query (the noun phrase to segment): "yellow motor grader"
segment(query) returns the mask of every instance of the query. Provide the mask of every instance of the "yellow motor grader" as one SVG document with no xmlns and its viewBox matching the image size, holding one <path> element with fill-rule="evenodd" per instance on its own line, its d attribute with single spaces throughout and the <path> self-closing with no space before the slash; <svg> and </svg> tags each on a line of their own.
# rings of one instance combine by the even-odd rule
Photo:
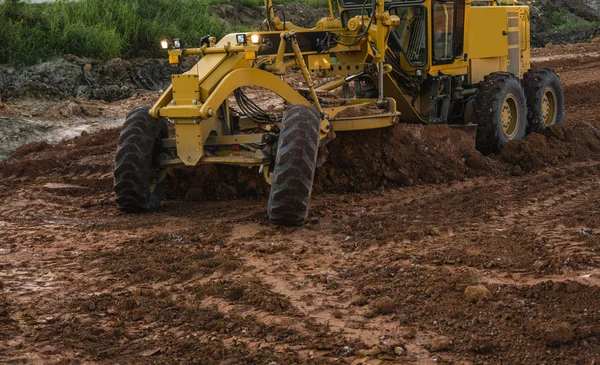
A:
<svg viewBox="0 0 600 365">
<path fill-rule="evenodd" d="M 222 164 L 257 167 L 271 185 L 268 206 L 269 219 L 277 225 L 302 225 L 307 217 L 315 170 L 326 158 L 326 146 L 338 133 L 388 127 L 398 123 L 445 124 L 458 129 L 476 130 L 476 148 L 485 153 L 495 152 L 508 142 L 562 123 L 564 114 L 564 96 L 558 75 L 550 69 L 530 69 L 530 11 L 528 7 L 491 1 L 461 0 L 351 0 L 329 1 L 330 16 L 322 19 L 310 30 L 286 21 L 284 12 L 270 0 L 265 0 L 266 19 L 261 31 L 230 34 L 219 41 L 212 37 L 204 38 L 198 48 L 188 48 L 178 39 L 160 42 L 168 51 L 170 63 L 177 64 L 187 55 L 200 56 L 200 61 L 187 72 L 172 76 L 172 84 L 153 107 L 136 107 L 127 117 L 118 144 L 114 174 L 116 201 L 120 209 L 129 212 L 147 212 L 159 207 L 168 170 L 207 164 Z M 280 97 L 286 110 L 267 109 L 249 96 L 248 89 L 261 88 Z M 296 88 L 285 78 L 291 74 L 302 80 Z M 169 122 L 174 125 L 175 135 L 169 135 Z"/>
</svg>

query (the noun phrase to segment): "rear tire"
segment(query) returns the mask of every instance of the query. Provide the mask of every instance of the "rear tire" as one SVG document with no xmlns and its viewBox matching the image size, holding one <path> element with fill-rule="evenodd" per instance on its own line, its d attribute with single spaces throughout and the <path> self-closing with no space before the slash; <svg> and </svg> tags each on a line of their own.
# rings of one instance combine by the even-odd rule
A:
<svg viewBox="0 0 600 365">
<path fill-rule="evenodd" d="M 513 74 L 502 72 L 496 72 L 485 77 L 476 94 L 474 102 L 474 121 L 478 126 L 476 143 L 477 149 L 483 153 L 493 153 L 498 151 L 508 142 L 525 138 L 527 126 L 527 108 L 525 94 L 517 77 Z"/>
<path fill-rule="evenodd" d="M 278 147 L 273 174 L 273 180 L 269 196 L 268 209 L 269 218 L 273 224 L 289 226 L 301 226 L 306 221 L 316 168 L 320 134 L 320 115 L 315 109 L 301 105 L 297 105 L 289 107 L 283 117 L 278 143 Z"/>
<path fill-rule="evenodd" d="M 150 107 L 144 106 L 133 109 L 128 115 L 121 132 L 115 160 L 114 181 L 114 189 L 116 197 L 116 202 L 119 209 L 131 213 L 141 213 L 151 211 L 158 208 L 164 191 L 164 182 L 153 185 L 152 180 L 158 178 L 159 171 L 158 158 L 163 150 L 160 140 L 168 137 L 168 125 L 166 119 L 162 118 L 157 120 L 151 117 L 149 113 Z"/>
<path fill-rule="evenodd" d="M 554 70 L 547 68 L 542 68 L 528 71 L 524 76 L 522 83 L 526 93 L 528 112 L 528 133 L 535 132 L 541 132 L 551 126 L 563 126 L 564 122 L 564 92 L 559 78 L 557 74 Z"/>
</svg>

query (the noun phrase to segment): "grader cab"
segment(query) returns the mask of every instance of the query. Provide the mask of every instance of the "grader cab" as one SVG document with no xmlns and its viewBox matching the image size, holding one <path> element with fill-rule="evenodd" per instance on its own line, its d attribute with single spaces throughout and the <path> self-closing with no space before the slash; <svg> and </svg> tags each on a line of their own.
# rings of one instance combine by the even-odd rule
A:
<svg viewBox="0 0 600 365">
<path fill-rule="evenodd" d="M 271 0 L 265 0 L 266 20 L 261 31 L 227 35 L 219 41 L 207 36 L 198 48 L 185 48 L 181 39 L 162 41 L 162 47 L 168 50 L 170 63 L 177 63 L 187 55 L 200 56 L 200 61 L 187 72 L 172 77 L 172 84 L 153 107 L 137 107 L 127 117 L 119 141 L 114 172 L 116 200 L 119 208 L 128 212 L 147 212 L 159 206 L 168 170 L 208 164 L 222 164 L 257 167 L 271 185 L 268 206 L 269 220 L 278 225 L 302 225 L 307 217 L 315 170 L 327 159 L 326 146 L 338 133 L 388 127 L 398 123 L 447 124 L 454 128 L 476 131 L 476 146 L 484 153 L 495 152 L 508 142 L 563 122 L 564 98 L 558 75 L 550 69 L 530 69 L 530 15 L 528 6 L 502 5 L 497 1 L 449 0 L 340 0 L 338 6 L 329 0 L 330 16 L 321 20 L 311 29 L 299 27 L 285 20 Z M 285 108 L 267 110 L 248 95 L 248 87 L 265 89 L 279 96 Z M 294 87 L 286 77 L 291 74 L 302 80 L 302 87 Z M 174 126 L 175 135 L 169 135 L 168 122 Z"/>
</svg>

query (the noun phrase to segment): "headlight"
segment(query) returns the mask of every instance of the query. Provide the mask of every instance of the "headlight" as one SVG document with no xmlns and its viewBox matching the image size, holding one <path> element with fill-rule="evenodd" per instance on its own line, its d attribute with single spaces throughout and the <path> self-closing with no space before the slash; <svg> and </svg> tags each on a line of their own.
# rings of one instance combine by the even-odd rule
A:
<svg viewBox="0 0 600 365">
<path fill-rule="evenodd" d="M 252 35 L 251 36 L 251 42 L 255 44 L 258 44 L 260 41 L 260 35 L 256 34 Z"/>
<path fill-rule="evenodd" d="M 160 44 L 161 44 L 161 48 L 165 50 L 167 50 L 169 47 L 169 41 L 167 40 L 162 40 Z"/>
<path fill-rule="evenodd" d="M 174 39 L 173 42 L 173 47 L 176 49 L 182 49 L 183 47 L 183 41 L 180 39 Z"/>
<path fill-rule="evenodd" d="M 240 34 L 236 35 L 237 44 L 246 44 L 247 42 L 247 35 L 245 34 Z"/>
</svg>

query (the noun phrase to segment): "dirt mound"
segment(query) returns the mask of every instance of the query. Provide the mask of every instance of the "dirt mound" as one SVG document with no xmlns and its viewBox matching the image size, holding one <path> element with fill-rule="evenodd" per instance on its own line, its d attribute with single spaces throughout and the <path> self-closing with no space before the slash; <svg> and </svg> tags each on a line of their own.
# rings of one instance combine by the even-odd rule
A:
<svg viewBox="0 0 600 365">
<path fill-rule="evenodd" d="M 586 104 L 591 103 L 597 103 L 598 97 L 600 94 L 600 85 L 596 82 L 590 82 L 577 85 L 569 86 L 564 87 L 565 95 L 565 103 L 570 106 L 574 106 Z"/>
<path fill-rule="evenodd" d="M 455 131 L 445 126 L 431 126 L 399 125 L 386 129 L 347 133 L 338 133 L 337 137 L 328 147 L 330 154 L 328 162 L 316 172 L 315 192 L 361 192 L 388 186 L 403 186 L 424 183 L 440 183 L 463 179 L 467 177 L 492 173 L 494 169 L 490 161 L 474 150 L 474 142 L 473 137 L 461 131 Z"/>
<path fill-rule="evenodd" d="M 329 157 L 325 165 L 317 170 L 314 187 L 315 193 L 355 193 L 366 192 L 381 188 L 444 183 L 479 176 L 497 176 L 509 171 L 514 174 L 531 173 L 565 160 L 581 161 L 596 157 L 600 151 L 600 131 L 588 123 L 582 122 L 567 130 L 552 128 L 542 134 L 532 134 L 523 140 L 510 143 L 497 156 L 485 157 L 474 149 L 473 137 L 461 131 L 452 130 L 446 126 L 429 126 L 401 125 L 379 130 L 339 133 L 336 139 L 328 145 Z M 28 144 L 20 148 L 12 159 L 0 163 L 0 176 L 16 182 L 63 176 L 72 182 L 82 180 L 82 185 L 95 187 L 109 193 L 112 189 L 112 170 L 119 129 L 111 129 L 91 134 L 84 133 L 75 139 L 64 141 L 53 147 L 43 143 Z M 175 170 L 168 183 L 167 200 L 180 199 L 191 201 L 229 200 L 242 198 L 261 199 L 268 195 L 269 188 L 258 169 L 230 166 L 205 165 L 193 169 Z M 90 175 L 103 175 L 96 183 L 90 183 Z"/>
<path fill-rule="evenodd" d="M 550 128 L 541 134 L 533 133 L 522 140 L 509 143 L 502 150 L 499 156 L 501 161 L 508 163 L 514 166 L 513 173 L 527 172 L 525 173 L 535 172 L 545 167 L 557 165 L 559 161 L 567 159 L 578 161 L 586 160 L 600 152 L 600 131 L 589 123 L 585 122 L 580 122 L 569 130 L 564 130 L 560 128 Z"/>
<path fill-rule="evenodd" d="M 38 179 L 55 180 L 59 178 L 62 183 L 75 182 L 82 186 L 96 189 L 102 191 L 110 191 L 112 187 L 112 174 L 114 155 L 120 129 L 110 129 L 90 134 L 84 132 L 78 137 L 68 140 L 64 140 L 55 146 L 50 147 L 43 143 L 35 143 L 26 145 L 20 148 L 10 160 L 0 162 L 0 177 L 16 184 L 26 181 L 34 181 Z"/>
<path fill-rule="evenodd" d="M 370 191 L 382 187 L 393 187 L 429 183 L 439 183 L 460 180 L 468 177 L 495 174 L 494 162 L 474 150 L 473 137 L 461 131 L 454 131 L 445 126 L 429 126 L 399 125 L 387 129 L 359 132 L 350 132 L 338 133 L 336 139 L 328 145 L 329 157 L 325 165 L 317 170 L 314 187 L 315 193 L 346 193 Z M 168 197 L 193 201 L 234 199 L 243 198 L 260 198 L 268 195 L 269 187 L 256 168 L 245 168 L 226 166 L 202 166 L 190 171 L 177 171 L 168 188 Z"/>
<path fill-rule="evenodd" d="M 314 189 L 316 193 L 338 193 L 367 191 L 379 188 L 427 183 L 439 183 L 495 173 L 494 163 L 474 150 L 472 137 L 461 131 L 454 131 L 445 126 L 427 126 L 399 125 L 388 129 L 360 132 L 342 133 L 328 146 L 330 153 L 328 161 L 317 173 Z M 74 176 L 85 167 L 87 175 L 92 171 L 111 172 L 119 129 L 112 129 L 78 137 L 49 148 L 45 145 L 36 144 L 23 146 L 12 160 L 0 163 L 0 176 L 28 180 L 43 176 L 64 174 Z M 176 171 L 168 189 L 168 197 L 195 201 L 266 197 L 269 189 L 258 169 L 226 166 L 202 166 L 195 169 Z"/>
</svg>

